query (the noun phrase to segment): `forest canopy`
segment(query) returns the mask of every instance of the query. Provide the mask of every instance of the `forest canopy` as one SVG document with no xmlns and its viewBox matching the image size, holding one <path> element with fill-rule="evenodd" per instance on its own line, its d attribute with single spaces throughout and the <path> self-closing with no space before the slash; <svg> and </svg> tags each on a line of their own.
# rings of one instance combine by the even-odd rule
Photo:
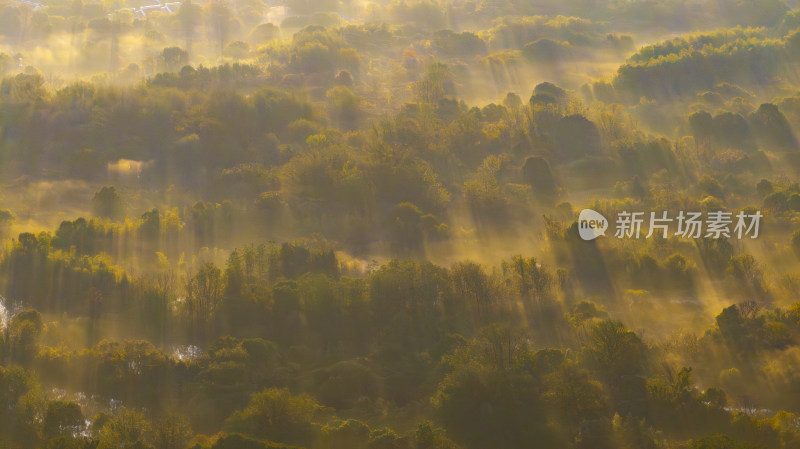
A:
<svg viewBox="0 0 800 449">
<path fill-rule="evenodd" d="M 548 447 L 584 449 L 800 448 L 800 143 L 800 3 L 793 0 L 538 1 L 406 0 L 192 0 L 169 2 L 138 0 L 0 0 L 0 448 L 89 449 L 477 449 Z M 731 219 L 729 233 L 660 231 L 654 218 L 692 216 Z M 580 218 L 587 209 L 597 217 L 652 216 L 639 233 L 610 224 L 587 239 Z M 736 217 L 758 218 L 760 227 L 735 230 Z"/>
</svg>

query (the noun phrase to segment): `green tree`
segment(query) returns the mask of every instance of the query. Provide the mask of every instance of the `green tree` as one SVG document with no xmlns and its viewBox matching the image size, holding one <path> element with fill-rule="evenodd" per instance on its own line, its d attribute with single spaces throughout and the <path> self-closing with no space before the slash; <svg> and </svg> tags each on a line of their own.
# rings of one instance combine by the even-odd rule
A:
<svg viewBox="0 0 800 449">
<path fill-rule="evenodd" d="M 92 199 L 92 206 L 94 215 L 99 217 L 108 218 L 114 220 L 121 217 L 122 209 L 122 203 L 121 198 L 114 186 L 105 186 L 100 191 L 96 192 Z"/>
<path fill-rule="evenodd" d="M 574 161 L 589 156 L 595 156 L 601 153 L 602 148 L 599 132 L 595 124 L 582 115 L 578 114 L 574 114 L 569 116 L 561 118 L 558 122 L 554 131 L 554 139 L 557 146 L 559 159 L 566 161 Z"/>
<path fill-rule="evenodd" d="M 546 197 L 555 193 L 556 186 L 549 164 L 543 157 L 533 156 L 525 159 L 522 169 L 522 173 L 524 181 L 533 188 L 534 192 Z"/>
<path fill-rule="evenodd" d="M 193 435 L 191 427 L 188 421 L 184 417 L 177 415 L 168 415 L 158 420 L 154 426 L 152 439 L 155 449 L 183 449 Z"/>
<path fill-rule="evenodd" d="M 594 370 L 607 382 L 617 383 L 626 376 L 635 376 L 644 372 L 646 367 L 648 351 L 647 347 L 635 333 L 626 329 L 621 322 L 612 320 L 602 320 L 595 325 L 590 334 L 590 338 L 584 353 L 584 357 L 588 366 Z"/>
<path fill-rule="evenodd" d="M 34 359 L 39 349 L 39 339 L 44 327 L 41 313 L 36 310 L 30 309 L 15 314 L 10 321 L 8 328 L 7 339 L 8 348 L 12 360 L 24 364 L 28 363 Z"/>
<path fill-rule="evenodd" d="M 143 412 L 127 408 L 122 408 L 103 425 L 99 432 L 99 440 L 98 449 L 114 449 L 118 448 L 131 449 L 143 449 L 150 446 L 146 443 L 146 439 L 151 429 L 150 423 Z"/>
<path fill-rule="evenodd" d="M 65 401 L 53 401 L 48 404 L 46 413 L 44 418 L 43 429 L 44 436 L 49 439 L 64 435 L 67 436 L 75 436 L 84 428 L 84 421 L 83 414 L 79 405 L 73 402 Z"/>
<path fill-rule="evenodd" d="M 208 262 L 202 265 L 195 275 L 190 278 L 186 287 L 187 295 L 185 301 L 186 310 L 192 322 L 193 331 L 202 339 L 207 338 L 217 310 L 223 297 L 224 283 L 221 270 L 212 263 Z"/>
<path fill-rule="evenodd" d="M 288 389 L 269 388 L 253 394 L 246 408 L 233 414 L 227 421 L 229 428 L 234 431 L 275 441 L 280 441 L 295 444 L 309 444 L 313 434 L 312 418 L 320 407 L 308 394 L 292 395 Z"/>
<path fill-rule="evenodd" d="M 231 34 L 233 25 L 234 18 L 230 6 L 226 0 L 215 0 L 205 5 L 207 19 L 209 22 L 209 27 L 212 37 L 218 45 L 219 55 L 222 55 L 225 45 Z"/>
<path fill-rule="evenodd" d="M 329 114 L 334 122 L 338 123 L 339 127 L 344 130 L 352 130 L 356 128 L 360 112 L 360 100 L 347 86 L 336 86 L 328 91 L 326 95 L 328 102 Z"/>
<path fill-rule="evenodd" d="M 764 103 L 759 106 L 758 110 L 749 115 L 749 120 L 753 127 L 753 131 L 755 135 L 764 146 L 769 149 L 773 148 L 778 150 L 787 151 L 798 150 L 798 142 L 789 122 L 777 106 L 771 103 Z"/>
<path fill-rule="evenodd" d="M 546 426 L 546 406 L 542 396 L 542 386 L 530 375 L 508 371 L 469 366 L 451 373 L 440 385 L 434 401 L 441 420 L 448 434 L 456 441 L 469 448 L 484 449 L 501 447 L 508 448 L 531 447 L 554 442 Z"/>
<path fill-rule="evenodd" d="M 329 449 L 368 449 L 370 430 L 368 426 L 357 420 L 349 419 L 347 420 L 328 424 L 322 428 L 322 437 L 323 445 Z"/>
</svg>

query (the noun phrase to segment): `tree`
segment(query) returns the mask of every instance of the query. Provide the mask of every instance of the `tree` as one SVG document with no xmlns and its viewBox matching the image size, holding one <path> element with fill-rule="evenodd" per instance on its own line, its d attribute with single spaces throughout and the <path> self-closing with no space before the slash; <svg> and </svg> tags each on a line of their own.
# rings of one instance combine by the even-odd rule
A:
<svg viewBox="0 0 800 449">
<path fill-rule="evenodd" d="M 194 331 L 199 333 L 200 338 L 205 338 L 214 317 L 217 309 L 223 296 L 223 281 L 220 269 L 210 262 L 202 265 L 195 275 L 190 279 L 186 287 L 187 295 L 186 300 L 186 307 L 192 321 Z"/>
<path fill-rule="evenodd" d="M 268 388 L 253 394 L 246 408 L 236 412 L 227 420 L 228 426 L 231 430 L 258 437 L 272 440 L 305 445 L 310 442 L 312 425 L 312 419 L 319 406 L 308 394 L 292 395 L 288 389 Z"/>
<path fill-rule="evenodd" d="M 503 273 L 506 277 L 507 281 L 517 293 L 520 298 L 538 303 L 552 298 L 554 285 L 554 278 L 551 272 L 545 267 L 537 262 L 536 258 L 524 258 L 521 254 L 513 257 L 510 261 L 504 261 L 502 265 Z"/>
<path fill-rule="evenodd" d="M 122 203 L 121 198 L 114 186 L 105 186 L 100 191 L 96 192 L 92 199 L 92 206 L 94 215 L 100 217 L 106 218 L 114 220 L 120 218 L 122 211 Z"/>
<path fill-rule="evenodd" d="M 316 386 L 317 396 L 323 404 L 340 409 L 349 409 L 355 407 L 359 401 L 367 398 L 371 400 L 377 399 L 379 391 L 379 385 L 378 378 L 369 367 L 355 361 L 342 361 L 314 373 L 314 382 Z"/>
<path fill-rule="evenodd" d="M 513 111 L 517 111 L 522 105 L 522 101 L 519 95 L 513 92 L 508 92 L 503 101 L 503 105 L 509 110 Z"/>
<path fill-rule="evenodd" d="M 542 82 L 534 87 L 534 90 L 530 99 L 529 102 L 531 106 L 546 103 L 553 103 L 559 105 L 563 103 L 567 98 L 567 91 L 560 87 L 550 82 Z"/>
<path fill-rule="evenodd" d="M 720 333 L 724 339 L 729 345 L 738 350 L 747 349 L 752 349 L 755 342 L 750 339 L 750 333 L 747 325 L 747 321 L 742 315 L 738 306 L 734 304 L 722 310 L 716 318 L 716 323 Z"/>
<path fill-rule="evenodd" d="M 580 424 L 578 433 L 575 439 L 575 449 L 614 449 L 614 446 L 611 421 L 606 418 L 595 419 L 582 421 Z"/>
<path fill-rule="evenodd" d="M 278 27 L 271 23 L 262 23 L 254 28 L 250 35 L 250 39 L 253 44 L 262 44 L 270 41 L 279 37 L 280 31 Z"/>
<path fill-rule="evenodd" d="M 762 304 L 768 304 L 772 299 L 772 295 L 768 288 L 764 275 L 763 268 L 752 255 L 746 254 L 741 254 L 731 257 L 727 271 L 735 283 L 735 293 L 741 295 L 742 300 L 749 301 L 754 300 Z"/>
<path fill-rule="evenodd" d="M 353 419 L 349 419 L 336 423 L 332 423 L 328 424 L 322 428 L 322 441 L 326 448 L 335 449 L 367 449 L 369 441 L 370 433 L 369 427 L 360 421 Z"/>
<path fill-rule="evenodd" d="M 371 449 L 404 449 L 407 445 L 407 441 L 392 430 L 384 427 L 375 429 L 370 432 L 369 447 Z"/>
<path fill-rule="evenodd" d="M 473 262 L 461 262 L 454 265 L 451 269 L 451 278 L 453 285 L 454 301 L 456 310 L 456 314 L 450 316 L 451 320 L 456 318 L 462 307 L 471 312 L 473 323 L 484 323 L 492 318 L 491 313 L 497 301 L 491 280 L 480 265 Z"/>
<path fill-rule="evenodd" d="M 178 17 L 182 27 L 184 36 L 187 62 L 191 55 L 194 36 L 194 32 L 197 22 L 198 8 L 192 4 L 192 0 L 187 0 L 178 11 Z"/>
<path fill-rule="evenodd" d="M 722 434 L 716 434 L 693 441 L 689 447 L 691 449 L 747 449 L 755 447 L 738 441 L 728 435 Z"/>
<path fill-rule="evenodd" d="M 226 43 L 231 33 L 232 23 L 234 19 L 230 6 L 226 0 L 213 0 L 206 5 L 207 15 L 209 22 L 209 26 L 213 39 L 215 39 L 219 48 L 219 54 L 222 55 Z"/>
<path fill-rule="evenodd" d="M 39 397 L 39 384 L 33 374 L 18 366 L 12 366 L 6 367 L 0 366 L 0 446 L 9 447 L 34 447 L 40 420 L 44 410 L 38 408 L 37 404 Z"/>
<path fill-rule="evenodd" d="M 435 104 L 445 97 L 454 93 L 454 86 L 453 75 L 450 69 L 446 64 L 440 63 L 433 63 L 427 69 L 425 77 L 413 84 L 413 90 L 418 102 L 423 103 Z"/>
<path fill-rule="evenodd" d="M 597 323 L 592 330 L 588 344 L 584 351 L 584 359 L 589 367 L 597 371 L 602 378 L 611 383 L 617 383 L 626 376 L 635 376 L 644 372 L 647 360 L 647 347 L 635 333 L 626 329 L 620 321 L 604 320 Z"/>
<path fill-rule="evenodd" d="M 74 402 L 66 401 L 53 401 L 48 404 L 46 413 L 44 418 L 43 431 L 45 437 L 49 439 L 64 435 L 69 436 L 75 436 L 84 428 L 84 418 L 80 406 Z"/>
<path fill-rule="evenodd" d="M 226 46 L 223 54 L 228 57 L 235 59 L 243 59 L 247 58 L 250 53 L 250 46 L 248 43 L 241 41 L 235 41 L 230 43 Z"/>
<path fill-rule="evenodd" d="M 729 112 L 724 112 L 713 117 L 712 124 L 713 137 L 718 148 L 723 149 L 735 148 L 747 152 L 754 152 L 756 148 L 751 129 L 746 120 L 740 114 L 736 114 Z"/>
<path fill-rule="evenodd" d="M 39 338 L 44 328 L 41 313 L 36 310 L 30 309 L 15 314 L 10 321 L 8 332 L 8 339 L 7 343 L 10 347 L 11 359 L 24 364 L 30 362 L 35 357 L 38 352 L 39 346 Z"/>
<path fill-rule="evenodd" d="M 533 188 L 534 192 L 546 196 L 552 195 L 556 190 L 556 186 L 549 164 L 544 158 L 536 156 L 531 156 L 526 159 L 522 168 L 522 172 L 524 181 Z"/>
<path fill-rule="evenodd" d="M 791 247 L 797 257 L 800 259 L 800 229 L 796 230 L 792 233 L 791 242 Z"/>
<path fill-rule="evenodd" d="M 155 341 L 165 347 L 172 302 L 175 298 L 176 276 L 169 264 L 167 257 L 159 251 L 153 251 L 149 257 L 143 257 L 146 262 L 154 263 L 156 268 L 153 273 L 141 279 L 145 285 L 141 305 L 141 315 L 143 327 L 151 331 Z M 155 242 L 151 247 L 159 245 Z"/>
<path fill-rule="evenodd" d="M 570 56 L 570 47 L 547 38 L 543 38 L 527 44 L 522 48 L 522 54 L 533 62 L 538 63 L 544 67 L 558 67 L 561 60 Z"/>
<path fill-rule="evenodd" d="M 622 418 L 619 414 L 615 414 L 612 423 L 616 441 L 620 444 L 622 449 L 658 449 L 660 446 L 658 440 L 659 436 L 653 428 L 648 426 L 645 419 L 640 419 L 634 416 L 629 416 Z"/>
<path fill-rule="evenodd" d="M 341 70 L 336 76 L 335 81 L 336 79 L 336 84 L 349 88 L 353 86 L 354 80 L 352 75 L 349 71 L 345 70 Z"/>
<path fill-rule="evenodd" d="M 44 83 L 45 83 L 44 77 L 38 73 L 20 73 L 13 77 L 6 77 L 0 83 L 0 100 L 10 103 L 17 104 L 36 104 L 40 102 L 45 98 L 46 94 Z"/>
<path fill-rule="evenodd" d="M 444 434 L 443 429 L 436 427 L 430 420 L 425 420 L 418 425 L 414 433 L 414 439 L 415 449 L 457 449 L 458 446 L 447 438 Z"/>
<path fill-rule="evenodd" d="M 153 431 L 153 442 L 156 449 L 183 449 L 186 445 L 192 436 L 192 429 L 188 422 L 184 417 L 176 415 L 171 415 L 161 418 L 156 424 Z"/>
<path fill-rule="evenodd" d="M 98 449 L 115 449 L 119 448 L 130 449 L 143 449 L 149 446 L 145 442 L 145 438 L 151 428 L 149 421 L 143 413 L 134 409 L 122 408 L 102 426 L 99 432 L 99 440 Z"/>
<path fill-rule="evenodd" d="M 466 32 L 457 33 L 450 30 L 440 30 L 433 34 L 432 44 L 440 53 L 447 57 L 468 57 L 472 55 L 483 55 L 486 51 L 486 45 L 484 41 L 474 33 Z"/>
<path fill-rule="evenodd" d="M 798 141 L 787 119 L 775 104 L 769 103 L 765 103 L 760 105 L 757 111 L 750 114 L 749 119 L 755 135 L 768 149 L 773 148 L 784 151 L 798 150 Z"/>
<path fill-rule="evenodd" d="M 416 253 L 422 249 L 424 242 L 423 222 L 422 220 L 423 214 L 421 210 L 413 204 L 407 202 L 403 202 L 395 206 L 387 217 L 387 222 L 385 227 L 389 234 L 389 242 L 393 250 L 400 253 Z"/>
<path fill-rule="evenodd" d="M 699 111 L 690 115 L 688 120 L 697 149 L 696 150 L 705 152 L 709 150 L 708 146 L 711 142 L 711 138 L 713 135 L 713 118 L 707 111 Z"/>
<path fill-rule="evenodd" d="M 189 53 L 177 46 L 164 48 L 161 54 L 161 59 L 164 69 L 174 71 L 184 67 L 189 61 Z"/>
<path fill-rule="evenodd" d="M 359 116 L 360 104 L 360 100 L 347 86 L 341 85 L 329 90 L 326 95 L 328 102 L 329 114 L 334 122 L 338 123 L 339 127 L 344 130 L 352 130 L 356 128 Z"/>
<path fill-rule="evenodd" d="M 589 420 L 598 419 L 604 416 L 606 407 L 603 398 L 602 388 L 599 383 L 590 379 L 587 372 L 572 363 L 564 363 L 556 371 L 548 375 L 546 379 L 547 389 L 547 399 L 553 406 L 562 423 L 571 430 L 572 435 L 577 433 L 580 423 Z"/>
<path fill-rule="evenodd" d="M 447 376 L 440 385 L 434 401 L 441 420 L 448 434 L 457 442 L 471 449 L 542 447 L 552 444 L 552 436 L 546 427 L 545 404 L 541 395 L 541 387 L 531 375 L 510 371 L 478 367 L 469 365 L 457 370 Z"/>
<path fill-rule="evenodd" d="M 211 447 L 211 449 L 293 449 L 293 447 L 281 445 L 276 443 L 259 440 L 235 433 L 222 436 L 215 441 Z M 199 446 L 191 446 L 194 448 Z"/>
<path fill-rule="evenodd" d="M 560 119 L 557 124 L 555 129 L 554 138 L 558 151 L 557 153 L 560 159 L 566 161 L 574 161 L 588 156 L 597 155 L 601 152 L 601 142 L 599 132 L 595 124 L 582 115 L 578 114 L 574 114 Z"/>
</svg>

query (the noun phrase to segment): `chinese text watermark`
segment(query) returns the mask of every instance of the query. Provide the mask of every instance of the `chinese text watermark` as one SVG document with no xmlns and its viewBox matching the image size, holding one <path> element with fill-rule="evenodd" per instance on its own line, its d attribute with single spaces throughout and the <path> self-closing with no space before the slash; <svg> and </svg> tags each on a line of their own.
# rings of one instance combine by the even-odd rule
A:
<svg viewBox="0 0 800 449">
<path fill-rule="evenodd" d="M 669 211 L 653 212 L 636 212 L 622 211 L 616 215 L 614 238 L 650 238 L 659 236 L 666 239 L 672 236 L 695 239 L 702 238 L 710 238 L 714 239 L 734 237 L 740 239 L 747 237 L 754 239 L 758 237 L 760 221 L 763 216 L 759 210 L 752 213 L 741 211 L 736 214 L 724 211 L 694 212 L 679 211 L 676 216 L 670 216 Z M 602 214 L 590 209 L 583 209 L 579 215 L 578 224 L 579 235 L 584 240 L 592 240 L 606 233 L 610 223 Z"/>
</svg>

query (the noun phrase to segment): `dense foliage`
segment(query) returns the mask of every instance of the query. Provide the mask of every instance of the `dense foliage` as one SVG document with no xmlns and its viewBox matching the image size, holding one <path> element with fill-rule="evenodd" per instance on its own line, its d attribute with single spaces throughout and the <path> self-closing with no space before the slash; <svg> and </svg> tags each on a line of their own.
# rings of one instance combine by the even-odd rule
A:
<svg viewBox="0 0 800 449">
<path fill-rule="evenodd" d="M 800 448 L 800 143 L 800 15 L 795 4 L 778 0 L 569 1 L 309 1 L 213 0 L 142 12 L 147 1 L 0 2 L 0 377 L 0 448 L 310 449 L 671 448 Z M 578 239 L 576 217 L 586 207 L 613 218 L 620 211 L 746 211 L 763 213 L 758 239 L 614 238 L 614 229 L 593 242 Z"/>
</svg>

